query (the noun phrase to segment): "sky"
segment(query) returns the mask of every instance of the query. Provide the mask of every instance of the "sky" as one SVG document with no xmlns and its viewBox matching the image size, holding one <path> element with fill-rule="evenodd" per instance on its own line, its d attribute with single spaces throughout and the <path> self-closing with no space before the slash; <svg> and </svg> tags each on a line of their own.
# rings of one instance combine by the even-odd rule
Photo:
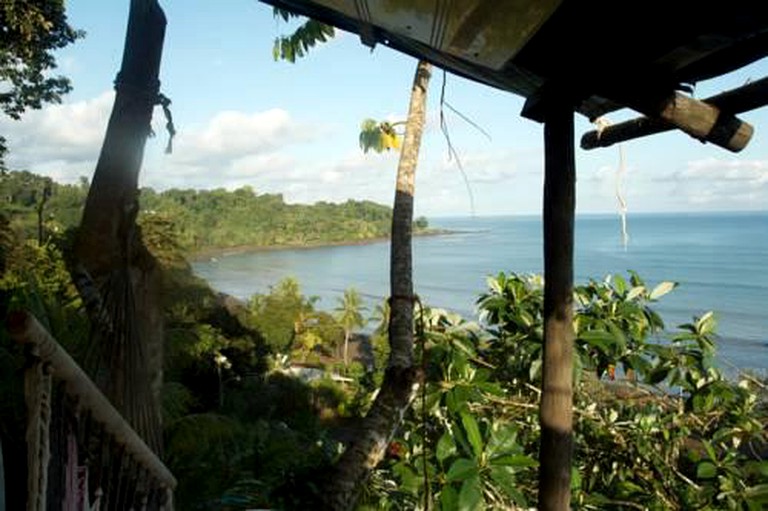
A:
<svg viewBox="0 0 768 511">
<path fill-rule="evenodd" d="M 273 38 L 289 32 L 291 27 L 273 18 L 271 7 L 254 0 L 160 0 L 168 19 L 161 74 L 162 92 L 171 99 L 177 134 L 172 155 L 163 154 L 167 140 L 162 112 L 158 107 L 152 123 L 157 136 L 148 140 L 141 180 L 142 187 L 199 189 L 251 187 L 258 193 L 282 193 L 287 202 L 345 201 L 350 198 L 390 204 L 393 197 L 398 154 L 363 154 L 358 145 L 359 126 L 364 118 L 404 120 L 416 61 L 383 46 L 367 49 L 354 34 L 342 33 L 294 64 L 272 60 Z M 445 74 L 435 69 L 429 92 L 428 117 L 417 174 L 415 214 L 429 217 L 479 215 L 538 214 L 541 210 L 543 171 L 543 126 L 519 116 L 524 99 L 450 74 L 445 77 L 445 101 L 482 128 L 482 132 L 449 110 L 444 111 L 450 135 L 469 183 L 470 193 L 440 127 L 440 94 Z M 768 210 L 768 108 L 764 108 L 739 116 L 756 127 L 751 144 L 738 155 L 695 140 L 678 131 L 623 143 L 625 166 L 619 176 L 619 146 L 591 151 L 576 150 L 577 178 L 577 213 L 606 213 L 618 211 L 616 190 L 619 177 L 629 213 Z M 20 122 L 0 116 L 0 132 L 9 140 L 8 166 L 48 175 L 60 182 L 74 182 L 93 173 L 114 97 L 112 86 L 122 55 L 129 0 L 67 0 L 70 24 L 86 32 L 86 37 L 56 54 L 60 72 L 71 78 L 74 89 L 60 104 L 27 113 Z M 695 95 L 702 98 L 768 75 L 768 59 L 723 77 L 696 85 Z M 577 115 L 576 139 L 592 128 L 587 119 Z M 608 115 L 609 123 L 636 116 L 630 111 Z"/>
</svg>

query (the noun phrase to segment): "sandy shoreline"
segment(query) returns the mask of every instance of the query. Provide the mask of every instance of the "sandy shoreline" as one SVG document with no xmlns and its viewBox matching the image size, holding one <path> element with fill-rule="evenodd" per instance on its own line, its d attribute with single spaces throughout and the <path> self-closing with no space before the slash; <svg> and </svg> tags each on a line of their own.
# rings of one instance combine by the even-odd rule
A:
<svg viewBox="0 0 768 511">
<path fill-rule="evenodd" d="M 387 236 L 376 237 L 357 240 L 345 240 L 332 242 L 328 241 L 324 242 L 293 244 L 269 245 L 259 245 L 253 244 L 239 245 L 230 247 L 208 248 L 185 255 L 190 262 L 206 261 L 215 258 L 247 253 L 287 250 L 308 250 L 320 248 L 342 246 L 352 246 L 365 245 L 386 242 L 391 238 Z M 421 237 L 447 235 L 458 233 L 457 231 L 442 229 L 433 229 L 422 232 L 414 233 L 414 237 Z"/>
</svg>

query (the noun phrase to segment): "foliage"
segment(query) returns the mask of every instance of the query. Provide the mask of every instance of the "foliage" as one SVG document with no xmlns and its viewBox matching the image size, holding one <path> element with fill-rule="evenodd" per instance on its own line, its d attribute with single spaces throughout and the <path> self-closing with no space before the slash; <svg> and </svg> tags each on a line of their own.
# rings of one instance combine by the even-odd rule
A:
<svg viewBox="0 0 768 511">
<path fill-rule="evenodd" d="M 82 37 L 83 33 L 72 28 L 67 22 L 64 0 L 6 0 L 0 7 L 0 77 L 0 111 L 14 119 L 19 119 L 27 108 L 39 109 L 45 103 L 58 103 L 62 95 L 70 91 L 71 87 L 69 80 L 61 76 L 51 76 L 49 72 L 57 67 L 53 52 L 74 42 L 77 38 Z M 0 171 L 3 167 L 3 156 L 7 151 L 4 138 L 0 136 Z"/>
<path fill-rule="evenodd" d="M 173 241 L 181 251 L 180 256 L 215 250 L 240 247 L 303 246 L 316 244 L 354 242 L 389 237 L 391 225 L 391 208 L 368 201 L 349 200 L 340 204 L 320 202 L 313 205 L 286 204 L 280 194 L 257 194 L 248 186 L 232 191 L 222 189 L 208 190 L 186 190 L 172 189 L 159 193 L 149 188 L 143 188 L 140 198 L 142 210 L 138 220 L 146 229 L 173 231 Z M 24 171 L 14 171 L 0 177 L 0 194 L 11 225 L 22 232 L 24 238 L 36 236 L 37 222 L 36 209 L 41 202 L 47 178 Z M 82 177 L 78 184 L 64 184 L 52 183 L 50 199 L 45 204 L 44 230 L 47 236 L 76 227 L 79 223 L 88 189 L 88 180 Z M 416 231 L 428 229 L 428 223 L 416 224 Z M 168 254 L 173 247 L 166 247 L 162 252 Z"/>
<path fill-rule="evenodd" d="M 575 288 L 578 367 L 576 372 L 574 506 L 585 509 L 763 509 L 768 501 L 768 462 L 764 461 L 766 418 L 764 383 L 744 375 L 736 382 L 727 380 L 715 365 L 715 316 L 706 313 L 663 341 L 663 322 L 651 305 L 676 286 L 668 281 L 651 288 L 632 272 L 627 280 L 618 275 Z M 505 509 L 511 504 L 522 507 L 536 500 L 535 454 L 539 437 L 537 412 L 542 320 L 542 282 L 539 277 L 501 274 L 489 280 L 489 290 L 479 301 L 486 328 L 437 311 L 428 316 L 424 338 L 424 366 L 428 382 L 399 435 L 390 446 L 390 458 L 371 481 L 367 498 L 370 506 L 385 509 L 411 509 L 428 500 L 440 509 Z"/>
<path fill-rule="evenodd" d="M 333 26 L 322 23 L 313 19 L 306 19 L 291 35 L 277 37 L 274 42 L 273 49 L 273 57 L 275 61 L 280 60 L 285 60 L 294 64 L 296 59 L 304 57 L 307 52 L 318 43 L 324 43 L 335 36 L 335 30 Z M 281 19 L 286 23 L 294 19 L 301 17 L 283 9 L 274 8 L 274 17 Z"/>
<path fill-rule="evenodd" d="M 338 322 L 344 330 L 344 351 L 343 356 L 344 364 L 348 365 L 348 344 L 352 332 L 364 326 L 366 322 L 362 312 L 366 311 L 359 294 L 354 288 L 349 288 L 344 291 L 343 297 L 339 300 L 339 304 L 336 309 L 336 318 Z"/>
<path fill-rule="evenodd" d="M 254 295 L 249 302 L 249 308 L 253 316 L 253 326 L 261 332 L 269 346 L 276 352 L 285 352 L 301 331 L 306 320 L 314 312 L 313 299 L 307 299 L 301 294 L 298 281 L 289 277 L 279 282 L 276 286 L 272 287 L 269 294 L 263 295 Z"/>
<path fill-rule="evenodd" d="M 401 146 L 401 135 L 395 131 L 395 126 L 404 123 L 392 123 L 385 121 L 377 121 L 373 119 L 365 119 L 361 125 L 359 139 L 360 148 L 367 153 L 370 149 L 378 153 L 393 149 L 398 150 Z"/>
</svg>

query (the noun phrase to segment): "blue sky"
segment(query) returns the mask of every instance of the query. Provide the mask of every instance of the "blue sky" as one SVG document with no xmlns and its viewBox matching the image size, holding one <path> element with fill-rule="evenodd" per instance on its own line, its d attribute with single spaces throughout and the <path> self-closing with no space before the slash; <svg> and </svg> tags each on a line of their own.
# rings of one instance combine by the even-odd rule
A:
<svg viewBox="0 0 768 511">
<path fill-rule="evenodd" d="M 416 60 L 381 46 L 372 51 L 346 32 L 295 64 L 272 61 L 273 38 L 290 29 L 272 17 L 271 8 L 254 0 L 159 0 L 169 18 L 161 75 L 163 92 L 170 97 L 178 134 L 173 155 L 163 155 L 166 139 L 162 114 L 158 108 L 154 121 L 157 137 L 148 141 L 141 184 L 161 188 L 236 188 L 247 184 L 258 192 L 283 193 L 288 202 L 341 201 L 351 198 L 392 202 L 397 154 L 363 155 L 357 144 L 358 127 L 364 117 L 404 119 Z M 120 64 L 129 0 L 68 0 L 70 24 L 87 32 L 86 37 L 57 55 L 61 72 L 72 78 L 74 89 L 62 104 L 29 113 L 19 123 L 0 117 L 0 130 L 9 140 L 11 166 L 49 175 L 69 183 L 92 174 L 113 99 L 112 83 Z M 764 108 L 741 116 L 757 128 L 750 146 L 736 155 L 675 132 L 624 143 L 626 171 L 622 182 L 629 213 L 659 211 L 768 210 L 768 109 Z M 489 133 L 491 140 L 446 110 L 451 139 L 460 156 L 475 197 L 476 215 L 527 214 L 540 212 L 543 160 L 543 127 L 518 116 L 524 102 L 518 97 L 448 74 L 445 99 Z M 448 159 L 447 144 L 439 128 L 439 96 L 444 73 L 436 69 L 430 90 L 428 120 L 418 171 L 416 213 L 431 216 L 471 214 L 468 192 L 455 162 Z M 616 185 L 619 150 L 615 147 L 588 152 L 577 149 L 578 213 L 616 212 Z M 696 97 L 707 96 L 768 75 L 768 61 L 763 61 L 719 79 L 697 85 Z M 586 119 L 577 118 L 577 139 L 591 127 Z M 608 116 L 613 123 L 634 115 L 629 111 Z"/>
</svg>

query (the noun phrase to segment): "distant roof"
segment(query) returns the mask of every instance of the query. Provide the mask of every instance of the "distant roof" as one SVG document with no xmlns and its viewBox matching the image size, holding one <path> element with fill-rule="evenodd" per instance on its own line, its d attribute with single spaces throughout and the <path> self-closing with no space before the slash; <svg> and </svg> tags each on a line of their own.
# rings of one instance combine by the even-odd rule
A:
<svg viewBox="0 0 768 511">
<path fill-rule="evenodd" d="M 707 2 L 683 0 L 261 0 L 266 3 L 306 15 L 360 35 L 366 45 L 382 44 L 431 62 L 449 71 L 531 99 L 523 115 L 541 121 L 534 99 L 549 90 L 568 95 L 576 110 L 592 119 L 619 108 L 657 101 L 676 89 L 732 71 L 768 55 L 768 22 L 764 2 L 754 1 Z"/>
</svg>

